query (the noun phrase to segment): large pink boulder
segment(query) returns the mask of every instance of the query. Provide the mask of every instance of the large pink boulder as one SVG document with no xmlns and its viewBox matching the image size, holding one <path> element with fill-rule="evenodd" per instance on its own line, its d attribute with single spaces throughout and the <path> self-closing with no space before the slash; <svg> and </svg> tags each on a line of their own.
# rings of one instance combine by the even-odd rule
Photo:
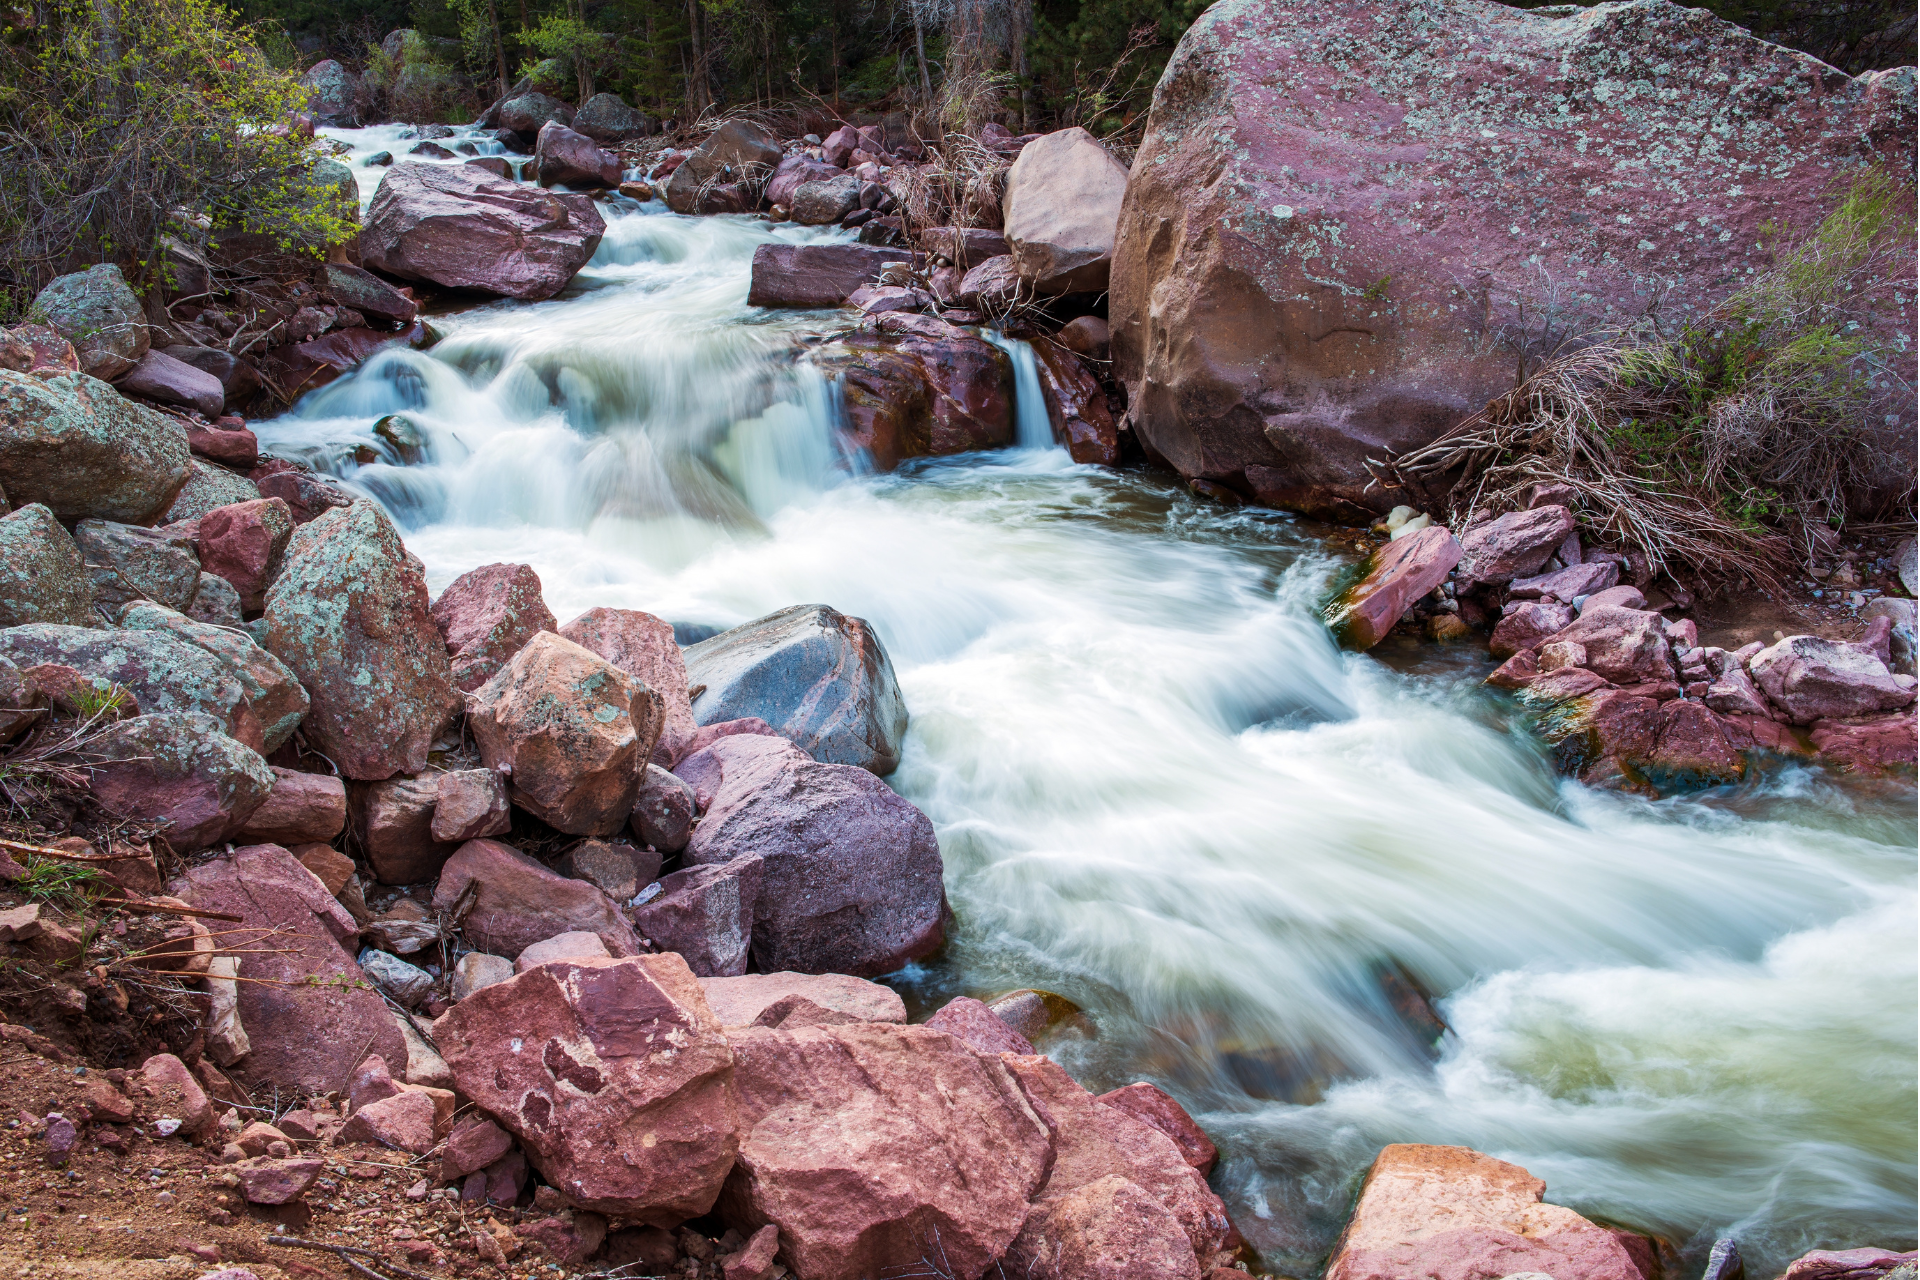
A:
<svg viewBox="0 0 1920 1280">
<path fill-rule="evenodd" d="M 1575 529 L 1576 521 L 1568 508 L 1560 505 L 1547 505 L 1527 510 L 1511 512 L 1469 527 L 1461 540 L 1463 552 L 1457 586 L 1463 590 L 1483 585 L 1501 585 L 1536 574 Z"/>
<path fill-rule="evenodd" d="M 697 729 L 691 708 L 687 670 L 670 624 L 642 611 L 595 607 L 558 629 L 561 636 L 594 652 L 660 695 L 664 704 L 664 721 L 651 758 L 657 764 L 670 768 Z"/>
<path fill-rule="evenodd" d="M 610 188 L 619 185 L 622 171 L 618 156 L 601 148 L 594 140 L 555 120 L 542 124 L 536 139 L 535 153 L 538 181 L 543 186 L 563 185 L 572 188 Z"/>
<path fill-rule="evenodd" d="M 726 863 L 752 853 L 765 861 L 754 921 L 753 958 L 762 971 L 838 972 L 859 976 L 885 973 L 940 946 L 946 906 L 939 848 L 927 816 L 863 769 L 817 762 L 786 740 L 755 735 L 726 737 L 678 765 L 677 773 L 696 790 L 705 812 L 683 855 L 688 866 Z"/>
<path fill-rule="evenodd" d="M 1435 525 L 1391 542 L 1373 552 L 1364 577 L 1340 596 L 1328 610 L 1328 623 L 1345 646 L 1364 652 L 1383 638 L 1413 604 L 1442 584 L 1462 556 L 1462 548 L 1447 528 Z"/>
<path fill-rule="evenodd" d="M 191 868 L 170 884 L 170 891 L 192 906 L 242 916 L 240 927 L 271 931 L 272 944 L 244 957 L 244 976 L 255 980 L 237 984 L 240 1022 L 248 1031 L 253 1051 L 234 1070 L 251 1083 L 278 1087 L 287 1096 L 337 1091 L 368 1053 L 399 1063 L 407 1060 L 407 1044 L 384 1002 L 365 980 L 348 947 L 359 935 L 354 920 L 318 878 L 282 847 L 268 844 L 241 847 L 232 854 Z"/>
<path fill-rule="evenodd" d="M 643 949 L 630 924 L 611 899 L 590 883 L 561 876 L 506 844 L 480 838 L 463 845 L 441 868 L 432 903 L 436 910 L 452 910 L 471 884 L 477 894 L 463 925 L 466 936 L 476 947 L 495 955 L 516 956 L 534 944 L 563 933 L 582 931 L 597 934 L 614 957 L 638 955 Z"/>
<path fill-rule="evenodd" d="M 1470 0 L 1234 0 L 1214 5 L 1185 32 L 1157 87 L 1119 220 L 1110 299 L 1114 362 L 1140 442 L 1182 473 L 1281 495 L 1302 508 L 1340 498 L 1380 511 L 1418 498 L 1374 478 L 1376 464 L 1427 443 L 1515 385 L 1515 352 L 1496 335 L 1538 334 L 1549 309 L 1556 332 L 1584 332 L 1640 317 L 1656 296 L 1674 324 L 1690 323 L 1774 260 L 1767 224 L 1810 232 L 1833 210 L 1835 165 L 1882 166 L 1904 188 L 1914 177 L 1913 97 L 1900 69 L 1849 76 L 1702 11 L 1669 4 L 1527 11 Z M 1913 323 L 1910 308 L 1893 309 L 1881 321 L 1889 334 Z M 1911 342 L 1889 387 L 1913 385 Z M 1913 406 L 1887 405 L 1910 433 Z M 1913 454 L 1888 442 L 1887 462 Z"/>
<path fill-rule="evenodd" d="M 1004 235 L 1020 280 L 1042 295 L 1107 291 L 1118 219 L 1128 184 L 1128 169 L 1085 129 L 1072 127 L 1041 136 L 1022 149 L 1007 175 L 1004 199 Z"/>
<path fill-rule="evenodd" d="M 1813 724 L 1810 737 L 1823 762 L 1846 771 L 1872 776 L 1896 770 L 1911 771 L 1916 765 L 1916 716 L 1909 710 L 1886 715 L 1859 717 L 1844 721 L 1820 720 Z"/>
<path fill-rule="evenodd" d="M 982 1054 L 1011 1053 L 1029 1055 L 1035 1052 L 1031 1042 L 1002 1020 L 985 1004 L 976 999 L 962 996 L 949 1001 L 922 1025 L 947 1033 Z"/>
<path fill-rule="evenodd" d="M 611 836 L 628 822 L 638 789 L 640 772 L 656 742 L 664 716 L 664 700 L 634 678 L 587 649 L 552 632 L 542 630 L 469 698 L 469 725 L 487 767 L 508 776 L 513 802 L 557 829 L 572 834 Z"/>
<path fill-rule="evenodd" d="M 452 658 L 452 677 L 457 688 L 471 692 L 489 679 L 537 633 L 556 630 L 556 621 L 544 603 L 539 575 L 529 566 L 521 564 L 487 564 L 455 579 L 432 604 L 431 611 Z"/>
<path fill-rule="evenodd" d="M 1200 1280 L 1203 1272 L 1181 1223 L 1157 1198 L 1119 1174 L 1110 1174 L 1050 1198 L 1043 1208 L 1036 1208 L 1000 1269 L 1005 1274 L 1079 1280 Z M 1226 1276 L 1243 1274 L 1229 1269 Z"/>
<path fill-rule="evenodd" d="M 1809 635 L 1786 637 L 1755 655 L 1748 664 L 1754 680 L 1772 703 L 1782 709 L 1795 724 L 1809 724 L 1818 719 L 1836 719 L 1896 710 L 1914 701 L 1916 690 L 1911 678 L 1893 677 L 1882 660 L 1864 647 Z"/>
<path fill-rule="evenodd" d="M 1542 1202 L 1546 1184 L 1523 1169 L 1463 1147 L 1398 1144 L 1383 1148 L 1370 1170 L 1357 1204 L 1326 1271 L 1326 1280 L 1396 1280 L 1415 1275 L 1437 1280 L 1479 1280 L 1525 1272 L 1543 1273 L 1557 1280 L 1642 1280 L 1628 1252 L 1610 1232 L 1566 1208 Z"/>
<path fill-rule="evenodd" d="M 526 300 L 542 300 L 560 291 L 591 258 L 605 232 L 605 222 L 587 195 L 556 193 L 493 176 L 473 166 L 404 162 L 394 165 L 383 178 L 366 212 L 359 239 L 365 267 L 388 275 Z"/>
<path fill-rule="evenodd" d="M 1197 1274 L 1231 1260 L 1224 1255 L 1232 1230 L 1222 1203 L 1168 1135 L 1122 1110 L 1103 1105 L 1047 1057 L 1010 1055 L 1004 1059 L 1031 1100 L 1049 1114 L 1057 1130 L 1056 1162 L 1043 1194 L 1036 1198 L 1015 1257 L 1044 1257 L 1058 1230 L 1049 1220 L 1057 1204 L 1102 1178 L 1119 1177 L 1142 1190 L 1177 1222 L 1185 1237 Z"/>
<path fill-rule="evenodd" d="M 1920 1255 L 1913 1251 L 1899 1252 L 1872 1247 L 1844 1250 L 1814 1250 L 1797 1259 L 1787 1268 L 1781 1280 L 1878 1280 L 1900 1267 L 1912 1268 Z"/>
<path fill-rule="evenodd" d="M 425 579 L 386 514 L 372 502 L 355 502 L 300 525 L 290 540 L 283 568 L 265 599 L 266 647 L 293 671 L 312 699 L 303 727 L 307 740 L 349 779 L 376 780 L 424 770 L 434 739 L 461 709 L 459 692 L 452 686 L 447 648 L 429 612 Z"/>
<path fill-rule="evenodd" d="M 735 1081 L 745 1133 L 719 1209 L 725 1221 L 745 1233 L 776 1224 L 789 1267 L 809 1280 L 849 1280 L 901 1273 L 927 1256 L 941 1257 L 944 1274 L 977 1277 L 1004 1253 L 1026 1218 L 1029 1200 L 1046 1181 L 1054 1147 L 1049 1124 L 1025 1096 L 1001 1058 L 980 1056 L 951 1037 L 920 1027 L 851 1024 L 775 1030 L 756 1027 L 730 1033 L 736 1057 Z"/>
<path fill-rule="evenodd" d="M 226 579 L 237 591 L 243 608 L 250 613 L 262 609 L 268 588 L 279 571 L 296 523 L 285 500 L 275 497 L 236 503 L 210 510 L 197 521 L 197 541 L 202 570 Z"/>
<path fill-rule="evenodd" d="M 1157 1129 L 1171 1139 L 1189 1164 L 1204 1176 L 1210 1172 L 1217 1158 L 1217 1147 L 1175 1099 L 1151 1083 L 1140 1081 L 1098 1096 L 1098 1101 L 1106 1107 L 1123 1112 Z"/>
<path fill-rule="evenodd" d="M 668 1228 L 711 1210 L 738 1151 L 742 1121 L 734 1096 L 734 1053 L 704 999 L 698 982 L 677 955 L 554 962 L 475 992 L 436 1022 L 436 1038 L 460 1092 L 516 1136 L 533 1165 L 575 1206 Z"/>
</svg>

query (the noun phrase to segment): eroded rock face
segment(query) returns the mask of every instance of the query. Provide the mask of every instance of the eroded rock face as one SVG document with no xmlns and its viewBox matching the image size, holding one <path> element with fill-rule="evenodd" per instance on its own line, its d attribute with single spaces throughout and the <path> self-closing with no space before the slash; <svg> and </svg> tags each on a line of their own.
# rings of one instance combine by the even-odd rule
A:
<svg viewBox="0 0 1920 1280">
<path fill-rule="evenodd" d="M 553 1186 L 579 1207 L 667 1227 L 711 1210 L 739 1147 L 740 1118 L 733 1090 L 734 1056 L 693 975 L 676 955 L 551 963 L 468 995 L 437 1026 L 437 1038 L 459 1089 L 519 1139 L 528 1157 Z"/>
<path fill-rule="evenodd" d="M 1075 127 L 1042 136 L 1024 147 L 1010 169 L 1006 181 L 1004 235 L 1020 279 L 1041 294 L 1105 291 L 1108 286 L 1116 229 L 1128 183 L 1128 171 L 1086 130 Z"/>
<path fill-rule="evenodd" d="M 558 829 L 574 834 L 611 836 L 626 824 L 633 807 L 641 770 L 656 741 L 664 715 L 664 701 L 639 681 L 590 651 L 552 632 L 540 632 L 470 698 L 469 724 L 488 767 L 508 775 L 513 801 Z"/>
<path fill-rule="evenodd" d="M 167 417 L 125 398 L 108 385 L 82 372 L 46 378 L 0 369 L 0 486 L 15 506 L 42 503 L 63 520 L 96 518 L 136 525 L 152 524 L 164 515 L 189 478 L 190 456 L 185 434 Z"/>
<path fill-rule="evenodd" d="M 880 984 L 842 974 L 811 974 L 779 972 L 700 980 L 713 1013 L 725 1027 L 752 1026 L 772 1005 L 796 997 L 848 1016 L 854 1021 L 904 1023 L 907 1017 L 903 1000 L 894 990 Z"/>
<path fill-rule="evenodd" d="M 730 1033 L 736 1056 L 735 1082 L 746 1132 L 720 1208 L 724 1218 L 743 1233 L 776 1224 L 786 1257 L 796 1273 L 812 1280 L 849 1280 L 904 1271 L 938 1247 L 950 1275 L 978 1276 L 1003 1254 L 1026 1218 L 1028 1201 L 1045 1180 L 1054 1147 L 1048 1127 L 1000 1059 L 978 1055 L 949 1036 L 920 1027 L 858 1024 L 774 1030 L 755 1028 Z"/>
<path fill-rule="evenodd" d="M 679 953 L 699 977 L 737 976 L 745 973 L 750 955 L 751 931 L 762 878 L 763 859 L 751 854 L 723 864 L 690 867 L 662 878 L 660 895 L 634 910 L 635 929 L 658 950 Z"/>
<path fill-rule="evenodd" d="M 1430 1276 L 1435 1280 L 1479 1280 L 1491 1273 L 1541 1272 L 1563 1280 L 1639 1280 L 1640 1274 L 1625 1249 L 1611 1233 L 1563 1207 L 1542 1203 L 1545 1184 L 1522 1169 L 1466 1148 L 1399 1144 L 1384 1147 L 1369 1173 L 1359 1200 L 1327 1270 L 1327 1280 L 1382 1280 L 1410 1275 Z"/>
<path fill-rule="evenodd" d="M 494 177 L 474 166 L 404 162 L 391 167 L 371 201 L 359 239 L 366 266 L 394 276 L 526 300 L 541 300 L 559 292 L 591 257 L 605 232 L 605 223 L 588 196 L 553 192 Z"/>
<path fill-rule="evenodd" d="M 1877 162 L 1910 182 L 1915 148 L 1912 80 L 1900 70 L 1847 78 L 1811 57 L 1770 44 L 1701 10 L 1643 4 L 1533 13 L 1464 0 L 1235 0 L 1213 6 L 1183 37 L 1160 82 L 1119 220 L 1110 311 L 1114 357 L 1139 438 L 1183 473 L 1247 488 L 1301 511 L 1330 496 L 1381 512 L 1406 498 L 1393 488 L 1367 490 L 1366 460 L 1424 444 L 1513 385 L 1514 356 L 1500 339 L 1538 335 L 1533 319 L 1550 288 L 1570 330 L 1638 315 L 1657 297 L 1681 319 L 1714 304 L 1767 259 L 1763 222 L 1811 229 L 1830 210 L 1832 175 Z M 1712 148 L 1674 145 L 1675 138 L 1717 137 Z"/>
<path fill-rule="evenodd" d="M 41 622 L 85 627 L 100 622 L 93 608 L 93 582 L 74 540 L 44 504 L 34 503 L 0 517 L 0 623 L 9 627 Z"/>
<path fill-rule="evenodd" d="M 265 981 L 237 983 L 240 1018 L 254 1048 L 237 1069 L 248 1081 L 276 1085 L 285 1093 L 307 1094 L 340 1090 L 358 1063 L 370 1052 L 395 1063 L 407 1060 L 406 1044 L 380 995 L 364 986 L 361 971 L 347 947 L 359 934 L 351 916 L 311 871 L 278 845 L 252 845 L 189 870 L 168 889 L 193 906 L 242 916 L 244 928 L 279 929 L 271 953 L 245 956 L 245 975 Z"/>
<path fill-rule="evenodd" d="M 821 762 L 859 766 L 883 777 L 897 767 L 908 714 L 886 651 L 868 623 L 821 605 L 799 605 L 740 626 L 684 650 L 688 680 L 707 689 L 693 705 L 693 716 L 701 725 L 756 717 Z"/>
<path fill-rule="evenodd" d="M 783 739 L 741 734 L 723 739 L 679 765 L 679 773 L 705 802 L 705 814 L 683 854 L 687 866 L 721 864 L 751 853 L 765 860 L 754 920 L 753 956 L 761 971 L 835 972 L 863 976 L 888 972 L 937 948 L 943 936 L 945 904 L 939 848 L 927 817 L 864 770 L 815 762 Z"/>
<path fill-rule="evenodd" d="M 283 569 L 266 596 L 267 648 L 299 677 L 313 703 L 305 724 L 308 739 L 350 779 L 374 780 L 423 771 L 434 736 L 460 709 L 446 646 L 429 612 L 425 581 L 386 515 L 371 502 L 333 509 L 298 528 L 289 542 Z"/>
<path fill-rule="evenodd" d="M 1120 461 L 1119 433 L 1101 386 L 1066 343 L 1042 338 L 1031 342 L 1055 440 L 1065 445 L 1075 463 L 1113 465 Z"/>
</svg>

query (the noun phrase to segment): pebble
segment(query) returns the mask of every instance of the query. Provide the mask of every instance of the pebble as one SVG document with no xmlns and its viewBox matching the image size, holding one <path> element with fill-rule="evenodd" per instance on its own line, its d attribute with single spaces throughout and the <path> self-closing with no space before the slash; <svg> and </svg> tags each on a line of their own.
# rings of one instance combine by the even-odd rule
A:
<svg viewBox="0 0 1920 1280">
<path fill-rule="evenodd" d="M 155 1122 L 153 1127 L 156 1134 L 162 1137 L 170 1137 L 181 1128 L 183 1121 L 170 1117 L 163 1117 Z"/>
</svg>

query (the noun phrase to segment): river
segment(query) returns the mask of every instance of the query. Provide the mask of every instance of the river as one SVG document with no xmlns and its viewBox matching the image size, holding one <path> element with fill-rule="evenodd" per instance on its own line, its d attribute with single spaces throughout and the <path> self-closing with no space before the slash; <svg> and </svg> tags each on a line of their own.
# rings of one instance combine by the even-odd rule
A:
<svg viewBox="0 0 1920 1280">
<path fill-rule="evenodd" d="M 1659 802 L 1592 791 L 1557 777 L 1504 698 L 1481 689 L 1485 654 L 1411 645 L 1357 657 L 1335 649 L 1314 608 L 1343 555 L 1322 528 L 1283 514 L 1204 504 L 1166 475 L 1078 466 L 1052 446 L 923 461 L 877 476 L 835 444 L 833 388 L 792 358 L 796 345 L 848 323 L 840 313 L 764 312 L 744 304 L 755 244 L 843 235 L 730 217 L 693 219 L 625 201 L 594 260 L 560 299 L 475 306 L 434 320 L 446 336 L 429 354 L 391 350 L 257 429 L 267 450 L 311 460 L 389 508 L 437 591 L 459 573 L 494 560 L 531 563 L 562 622 L 595 605 L 643 609 L 677 622 L 723 628 L 798 602 L 821 602 L 870 620 L 893 658 L 913 720 L 894 787 L 934 820 L 958 924 L 940 957 L 890 978 L 914 1008 L 1031 985 L 1067 996 L 1088 1016 L 1044 1045 L 1092 1089 L 1152 1078 L 1182 1098 L 1223 1148 L 1214 1185 L 1266 1263 L 1287 1276 L 1317 1275 L 1362 1171 L 1383 1142 L 1467 1144 L 1529 1168 L 1559 1204 L 1671 1239 L 1697 1260 L 1716 1233 L 1736 1233 L 1757 1280 L 1809 1247 L 1913 1246 L 1916 1208 L 1916 826 L 1914 789 L 1794 767 L 1737 788 Z M 1381 975 L 1403 972 L 1434 993 L 1449 1030 L 1431 1053 L 1393 1012 Z M 423 459 L 362 464 L 378 417 L 402 410 L 429 435 Z M 408 146 L 379 129 L 339 132 L 357 151 Z"/>
</svg>

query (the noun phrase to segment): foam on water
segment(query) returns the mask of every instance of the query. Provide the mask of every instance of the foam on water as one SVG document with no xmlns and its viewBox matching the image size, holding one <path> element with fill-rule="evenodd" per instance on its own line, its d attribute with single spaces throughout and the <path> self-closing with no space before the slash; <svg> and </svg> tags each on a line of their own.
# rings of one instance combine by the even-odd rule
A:
<svg viewBox="0 0 1920 1280">
<path fill-rule="evenodd" d="M 441 321 L 449 335 L 430 353 L 387 353 L 258 430 L 272 451 L 314 459 L 393 511 L 437 590 L 463 570 L 502 559 L 533 564 L 561 620 L 595 605 L 641 608 L 674 620 L 727 626 L 800 601 L 826 602 L 872 621 L 897 666 L 913 721 L 895 786 L 935 821 L 958 925 L 944 956 L 895 979 L 915 1005 L 1029 985 L 1059 991 L 1087 1009 L 1099 1034 L 1050 1046 L 1092 1088 L 1159 1079 L 1204 1115 L 1226 1153 L 1216 1184 L 1269 1262 L 1302 1275 L 1331 1244 L 1364 1164 L 1384 1141 L 1462 1142 L 1527 1165 L 1560 1202 L 1685 1242 L 1737 1225 L 1754 1271 L 1772 1274 L 1805 1246 L 1911 1245 L 1915 1207 L 1916 891 L 1914 791 L 1795 770 L 1743 788 L 1662 803 L 1596 793 L 1560 780 L 1502 702 L 1478 688 L 1487 663 L 1453 651 L 1342 655 L 1313 608 L 1336 563 L 1310 527 L 1280 515 L 1203 506 L 1165 478 L 1082 467 L 1048 446 L 918 464 L 876 477 L 836 442 L 837 390 L 793 355 L 796 345 L 846 323 L 830 313 L 767 313 L 744 306 L 748 260 L 758 242 L 829 235 L 733 218 L 688 219 L 612 205 L 607 242 L 569 295 L 542 305 L 487 305 Z M 1395 1013 L 1383 973 L 1407 973 L 1436 992 L 1450 1028 L 1435 1060 Z M 1015 346 L 1023 445 L 1046 445 L 1029 352 Z M 401 412 L 429 439 L 425 460 L 403 466 L 373 425 Z"/>
</svg>

